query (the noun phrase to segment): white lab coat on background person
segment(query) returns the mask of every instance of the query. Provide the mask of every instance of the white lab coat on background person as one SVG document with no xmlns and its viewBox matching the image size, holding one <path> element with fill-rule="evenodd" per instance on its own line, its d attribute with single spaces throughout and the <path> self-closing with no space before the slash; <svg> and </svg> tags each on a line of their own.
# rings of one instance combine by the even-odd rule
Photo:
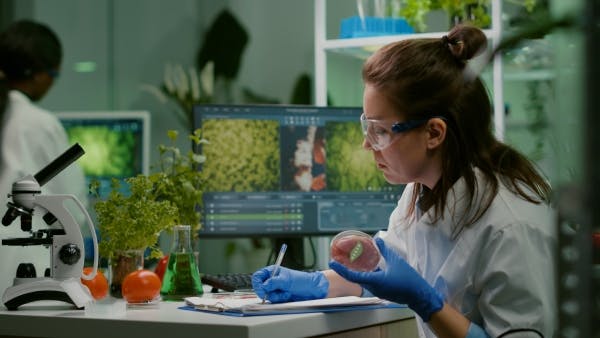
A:
<svg viewBox="0 0 600 338">
<path fill-rule="evenodd" d="M 10 201 L 6 194 L 11 192 L 12 184 L 17 180 L 27 175 L 34 175 L 71 146 L 68 142 L 66 133 L 58 118 L 51 113 L 37 106 L 24 94 L 16 90 L 11 90 L 2 125 L 1 139 L 2 157 L 0 164 L 0 212 L 3 217 L 7 209 L 6 204 Z M 34 264 L 38 277 L 43 276 L 45 269 L 50 266 L 50 249 L 40 245 L 30 246 L 25 247 L 0 245 L 0 295 L 7 287 L 11 286 L 19 263 L 26 262 Z M 41 189 L 43 194 L 73 194 L 87 208 L 87 188 L 83 172 L 80 166 L 74 162 L 44 185 Z M 29 237 L 30 234 L 21 230 L 19 217 L 9 226 L 1 226 L 0 231 L 0 239 Z M 32 230 L 49 228 L 41 218 L 42 214 L 38 212 L 34 214 Z M 74 215 L 77 220 L 82 219 L 81 215 Z M 74 206 L 68 205 L 70 211 Z"/>
<path fill-rule="evenodd" d="M 533 204 L 517 196 L 500 183 L 498 193 L 487 211 L 478 221 L 466 228 L 453 240 L 452 226 L 459 220 L 451 218 L 451 209 L 457 218 L 464 214 L 466 192 L 463 178 L 458 180 L 448 194 L 447 206 L 442 219 L 433 225 L 431 212 L 424 213 L 418 220 L 407 218 L 405 212 L 408 208 L 414 185 L 408 184 L 396 208 L 391 215 L 388 231 L 379 235 L 391 246 L 395 248 L 420 275 L 444 297 L 445 301 L 461 312 L 471 321 L 484 328 L 493 337 L 512 331 L 517 338 L 540 337 L 536 332 L 519 332 L 522 328 L 535 329 L 545 337 L 551 337 L 557 326 L 557 316 L 553 311 L 556 307 L 554 258 L 556 246 L 556 237 L 553 217 L 555 212 L 546 204 Z M 417 315 L 421 337 L 436 338 Z M 479 191 L 483 190 L 481 173 L 476 169 Z M 480 197 L 473 200 L 480 202 Z"/>
</svg>

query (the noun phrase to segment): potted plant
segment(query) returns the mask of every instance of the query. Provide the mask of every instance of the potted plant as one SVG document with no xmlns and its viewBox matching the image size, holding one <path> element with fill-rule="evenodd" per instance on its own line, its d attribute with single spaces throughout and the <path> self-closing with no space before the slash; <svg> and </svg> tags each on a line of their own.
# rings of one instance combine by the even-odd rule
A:
<svg viewBox="0 0 600 338">
<path fill-rule="evenodd" d="M 126 196 L 120 190 L 120 182 L 114 178 L 109 196 L 93 205 L 98 216 L 100 237 L 99 250 L 101 256 L 109 260 L 111 287 L 111 294 L 116 297 L 120 297 L 121 283 L 126 274 L 143 266 L 144 253 L 149 247 L 150 251 L 149 258 L 159 258 L 164 255 L 158 246 L 158 238 L 163 230 L 170 230 L 176 225 L 189 224 L 195 233 L 200 227 L 200 212 L 204 179 L 199 167 L 205 161 L 205 157 L 200 152 L 200 145 L 208 142 L 200 137 L 200 130 L 196 130 L 189 137 L 192 142 L 192 150 L 183 155 L 177 146 L 159 145 L 160 158 L 155 173 L 127 178 L 125 181 L 129 187 L 130 195 Z M 178 135 L 177 131 L 169 130 L 168 135 L 174 145 Z M 98 182 L 93 182 L 91 190 L 98 195 Z"/>
<path fill-rule="evenodd" d="M 150 247 L 150 257 L 158 257 L 162 255 L 157 245 L 158 237 L 163 230 L 168 229 L 174 225 L 177 218 L 177 207 L 167 200 L 158 200 L 155 185 L 165 176 L 162 172 L 147 176 L 141 175 L 125 179 L 130 191 L 130 195 L 126 196 L 119 191 L 120 183 L 116 178 L 112 182 L 112 190 L 106 199 L 97 201 L 94 206 L 98 219 L 98 226 L 101 240 L 99 244 L 99 252 L 101 256 L 109 260 L 110 287 L 111 295 L 121 298 L 121 283 L 127 274 L 137 269 L 143 268 L 144 251 Z M 91 189 L 97 193 L 98 189 L 98 182 L 93 182 Z"/>
</svg>

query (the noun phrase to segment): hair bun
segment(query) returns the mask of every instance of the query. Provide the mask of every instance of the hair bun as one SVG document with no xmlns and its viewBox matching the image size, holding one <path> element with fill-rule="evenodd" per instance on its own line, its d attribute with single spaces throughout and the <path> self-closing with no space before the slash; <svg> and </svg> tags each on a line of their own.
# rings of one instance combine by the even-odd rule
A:
<svg viewBox="0 0 600 338">
<path fill-rule="evenodd" d="M 441 40 L 458 60 L 465 62 L 482 53 L 487 46 L 487 38 L 482 30 L 476 27 L 468 25 L 460 24 L 452 28 L 448 35 L 443 36 Z"/>
</svg>

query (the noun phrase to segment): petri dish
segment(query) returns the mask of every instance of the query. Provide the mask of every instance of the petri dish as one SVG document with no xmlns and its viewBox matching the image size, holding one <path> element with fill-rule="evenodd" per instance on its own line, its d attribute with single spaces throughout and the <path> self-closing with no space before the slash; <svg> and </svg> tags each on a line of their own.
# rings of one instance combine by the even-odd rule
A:
<svg viewBox="0 0 600 338">
<path fill-rule="evenodd" d="M 332 259 L 352 270 L 357 271 L 373 271 L 378 267 L 382 258 L 373 238 L 369 235 L 363 232 L 355 230 L 347 230 L 336 235 L 332 240 L 330 244 L 330 254 Z"/>
</svg>

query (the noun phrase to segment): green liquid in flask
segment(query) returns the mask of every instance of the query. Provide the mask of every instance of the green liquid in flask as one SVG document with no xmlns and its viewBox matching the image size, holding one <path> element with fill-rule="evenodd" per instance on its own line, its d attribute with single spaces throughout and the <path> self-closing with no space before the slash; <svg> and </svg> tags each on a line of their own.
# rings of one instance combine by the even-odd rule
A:
<svg viewBox="0 0 600 338">
<path fill-rule="evenodd" d="M 163 300 L 182 300 L 186 297 L 201 295 L 203 292 L 202 285 L 195 258 L 193 253 L 171 253 L 169 257 L 167 268 L 164 275 L 160 293 Z"/>
</svg>

